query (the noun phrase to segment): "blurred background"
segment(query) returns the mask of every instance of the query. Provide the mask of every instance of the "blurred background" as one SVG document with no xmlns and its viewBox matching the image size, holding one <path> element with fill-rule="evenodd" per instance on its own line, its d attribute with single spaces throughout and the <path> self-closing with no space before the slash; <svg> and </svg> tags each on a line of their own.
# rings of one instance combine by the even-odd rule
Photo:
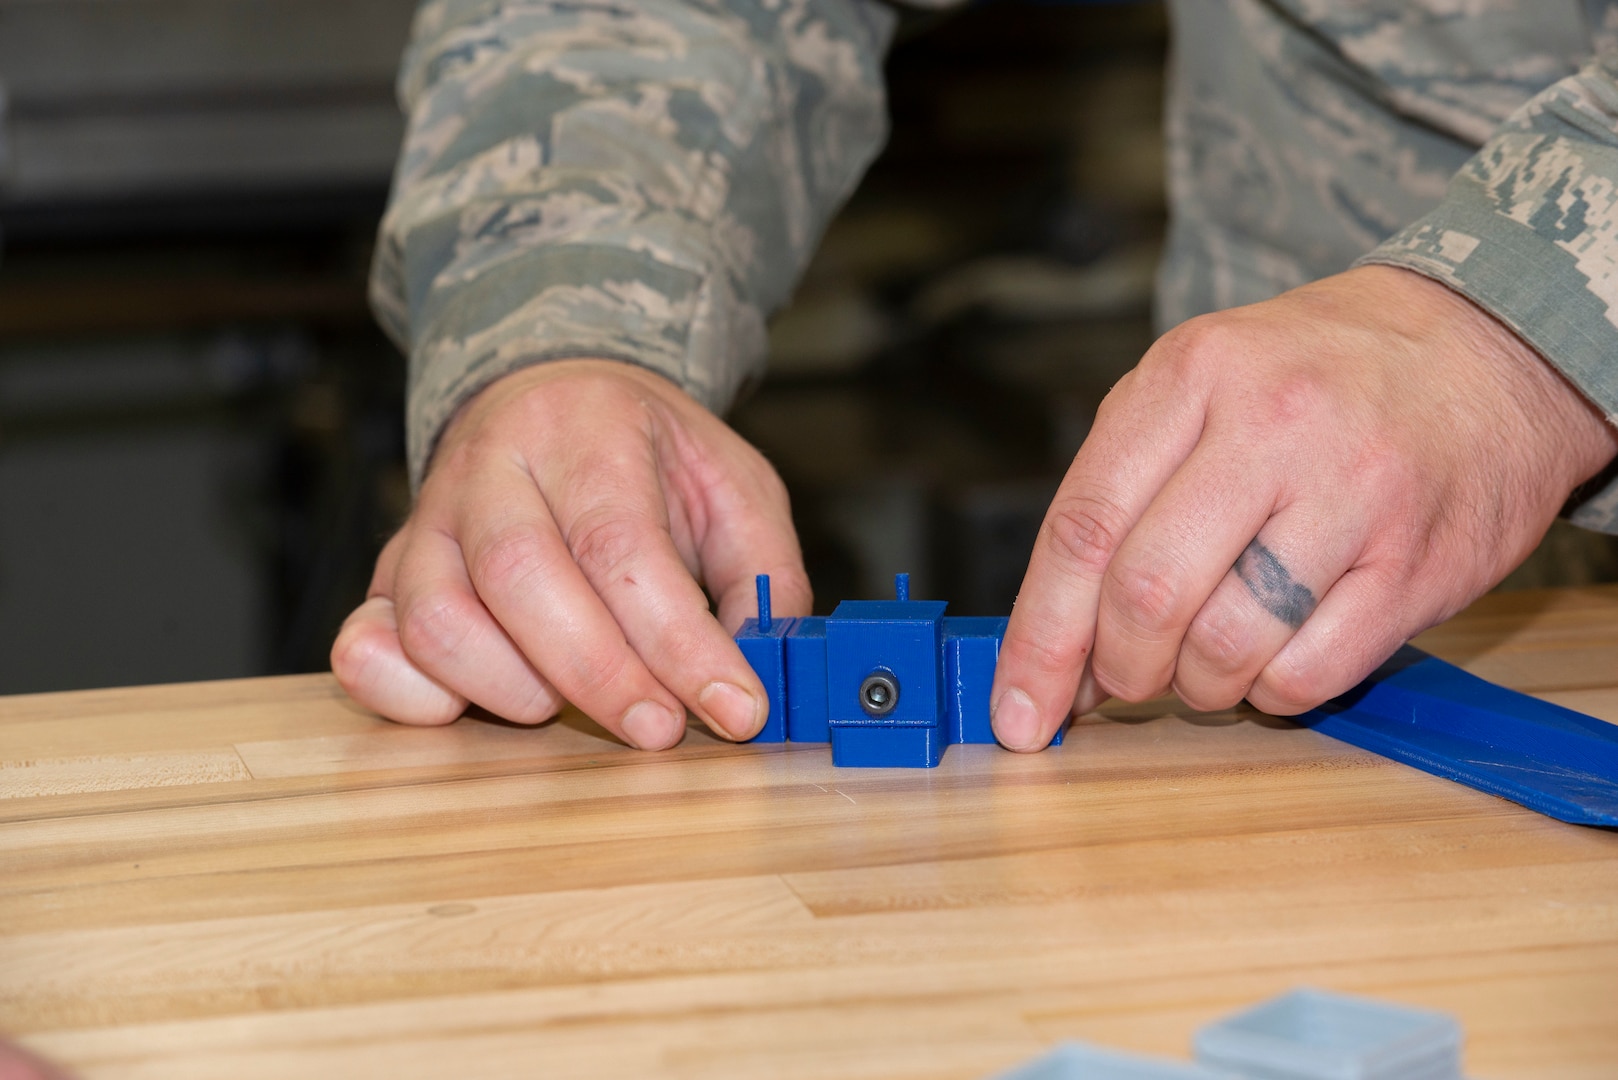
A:
<svg viewBox="0 0 1618 1080">
<path fill-rule="evenodd" d="M 402 127 L 391 89 L 415 0 L 0 0 L 0 693 L 321 670 L 338 623 L 362 596 L 376 552 L 409 505 L 402 460 L 403 361 L 375 328 L 365 304 L 365 273 Z M 773 325 L 771 379 L 731 417 L 788 479 L 820 605 L 885 592 L 895 571 L 911 571 L 916 595 L 947 598 L 960 614 L 1008 611 L 1045 506 L 1108 388 L 1149 346 L 1151 278 L 1163 230 L 1161 86 L 1167 31 L 1160 5 L 997 2 L 906 22 L 889 65 L 894 139 L 829 234 L 793 305 Z M 1618 556 L 1610 540 L 1561 527 L 1507 586 L 1618 579 Z"/>
</svg>

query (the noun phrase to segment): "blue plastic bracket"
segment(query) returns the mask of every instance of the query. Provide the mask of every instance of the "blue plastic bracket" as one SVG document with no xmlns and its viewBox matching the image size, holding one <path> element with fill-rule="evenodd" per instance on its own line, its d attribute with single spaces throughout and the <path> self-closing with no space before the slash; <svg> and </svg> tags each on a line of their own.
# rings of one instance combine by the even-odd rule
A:
<svg viewBox="0 0 1618 1080">
<path fill-rule="evenodd" d="M 908 574 L 896 574 L 892 601 L 844 601 L 830 617 L 772 618 L 768 575 L 757 576 L 758 617 L 746 621 L 736 635 L 737 644 L 762 681 L 769 697 L 769 718 L 754 742 L 830 742 L 834 765 L 860 767 L 936 767 L 951 743 L 995 743 L 989 719 L 989 695 L 1007 618 L 946 618 L 944 601 L 911 600 Z M 1061 744 L 1063 732 L 1059 729 L 1051 744 Z"/>
<path fill-rule="evenodd" d="M 1567 823 L 1618 827 L 1618 726 L 1493 684 L 1407 645 L 1362 684 L 1346 694 L 1296 718 L 1298 722 L 1347 743 L 1517 803 Z"/>
</svg>

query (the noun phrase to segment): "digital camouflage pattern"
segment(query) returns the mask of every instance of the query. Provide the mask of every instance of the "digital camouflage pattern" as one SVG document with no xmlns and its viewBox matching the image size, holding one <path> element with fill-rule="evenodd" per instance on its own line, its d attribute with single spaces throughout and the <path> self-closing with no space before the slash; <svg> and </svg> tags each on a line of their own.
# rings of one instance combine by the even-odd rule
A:
<svg viewBox="0 0 1618 1080">
<path fill-rule="evenodd" d="M 597 356 L 630 360 L 668 375 L 717 412 L 763 367 L 766 314 L 784 303 L 830 216 L 847 196 L 886 136 L 880 63 L 897 16 L 875 0 L 429 0 L 419 9 L 399 83 L 410 124 L 373 270 L 372 301 L 385 327 L 410 353 L 409 448 L 413 480 L 419 483 L 434 438 L 459 404 L 493 379 L 546 358 Z"/>
<path fill-rule="evenodd" d="M 879 0 L 426 0 L 399 81 L 410 125 L 373 271 L 372 300 L 385 326 L 410 353 L 410 461 L 418 485 L 437 434 L 458 405 L 487 383 L 523 365 L 571 355 L 617 357 L 664 373 L 718 412 L 763 371 L 766 316 L 786 301 L 823 228 L 882 144 L 886 120 L 880 65 L 897 16 Z M 1447 282 L 1517 330 L 1612 418 L 1618 402 L 1618 0 L 1170 0 L 1175 31 L 1168 111 L 1171 230 L 1158 290 L 1158 322 L 1165 328 L 1196 314 L 1260 300 L 1363 261 L 1403 266 Z M 1618 482 L 1578 505 L 1575 522 L 1618 533 Z"/>
</svg>

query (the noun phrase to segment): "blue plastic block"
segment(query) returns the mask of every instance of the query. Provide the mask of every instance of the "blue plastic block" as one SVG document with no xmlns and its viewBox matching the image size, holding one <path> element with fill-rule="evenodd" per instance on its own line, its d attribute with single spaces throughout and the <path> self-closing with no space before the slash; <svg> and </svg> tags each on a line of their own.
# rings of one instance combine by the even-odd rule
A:
<svg viewBox="0 0 1618 1080">
<path fill-rule="evenodd" d="M 943 620 L 945 651 L 945 679 L 950 742 L 983 744 L 995 742 L 989 715 L 989 697 L 1000 646 L 1008 621 L 1005 617 L 948 617 Z"/>
<path fill-rule="evenodd" d="M 769 705 L 767 718 L 762 730 L 749 741 L 768 743 L 784 742 L 787 738 L 788 693 L 785 642 L 793 627 L 794 619 L 777 620 L 772 618 L 769 579 L 767 575 L 758 575 L 756 579 L 758 617 L 746 620 L 735 636 L 738 647 L 764 685 Z"/>
<path fill-rule="evenodd" d="M 1618 826 L 1618 726 L 1542 701 L 1483 680 L 1407 645 L 1357 688 L 1295 719 L 1322 733 L 1423 770 L 1511 800 L 1559 820 L 1577 824 Z"/>
<path fill-rule="evenodd" d="M 1218 1071 L 1196 1064 L 1103 1049 L 1076 1042 L 1069 1042 L 1061 1045 L 1049 1054 L 999 1075 L 995 1080 L 1240 1080 L 1235 1074 Z"/>
<path fill-rule="evenodd" d="M 789 697 L 787 687 L 786 641 L 796 619 L 773 619 L 768 630 L 759 630 L 757 619 L 748 619 L 736 636 L 737 645 L 764 685 L 769 703 L 769 714 L 763 727 L 751 741 L 765 743 L 785 742 L 788 736 Z"/>
<path fill-rule="evenodd" d="M 943 713 L 943 655 L 942 618 L 946 604 L 941 601 L 843 601 L 826 621 L 828 716 L 833 728 L 841 724 L 890 726 L 901 725 L 940 726 Z M 868 678 L 882 671 L 895 681 L 898 693 L 890 711 L 880 716 L 872 715 L 861 703 L 861 689 Z"/>
<path fill-rule="evenodd" d="M 825 743 L 830 741 L 826 681 L 826 641 L 824 617 L 805 617 L 798 620 L 792 632 L 786 640 L 787 683 L 790 688 L 787 711 L 788 737 L 792 742 Z"/>
<path fill-rule="evenodd" d="M 1257 1080 L 1460 1080 L 1461 1027 L 1446 1014 L 1312 989 L 1299 989 L 1199 1030 L 1193 1042 L 1199 1062 Z"/>
<path fill-rule="evenodd" d="M 832 762 L 838 767 L 933 768 L 940 763 L 946 744 L 946 734 L 941 726 L 919 726 L 835 725 L 831 727 Z"/>
<path fill-rule="evenodd" d="M 949 737 L 945 725 L 943 602 L 897 599 L 893 601 L 843 601 L 826 621 L 828 714 L 834 765 L 857 767 L 936 767 Z M 900 579 L 895 592 L 906 596 L 908 582 Z"/>
<path fill-rule="evenodd" d="M 968 744 L 996 744 L 990 720 L 989 699 L 1000 648 L 1008 622 L 1006 617 L 945 617 L 943 624 L 945 648 L 945 680 L 947 700 L 947 722 L 950 742 Z M 1050 745 L 1062 745 L 1066 724 L 1055 733 Z"/>
</svg>

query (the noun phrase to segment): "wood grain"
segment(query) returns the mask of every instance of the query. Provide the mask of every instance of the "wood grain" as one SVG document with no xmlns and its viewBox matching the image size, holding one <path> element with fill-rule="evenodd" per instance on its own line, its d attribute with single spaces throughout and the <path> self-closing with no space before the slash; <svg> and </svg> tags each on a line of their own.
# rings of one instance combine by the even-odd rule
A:
<svg viewBox="0 0 1618 1080">
<path fill-rule="evenodd" d="M 326 675 L 0 699 L 0 1026 L 87 1076 L 986 1076 L 1070 1036 L 1184 1057 L 1196 1026 L 1299 983 L 1449 1010 L 1467 1026 L 1469 1076 L 1618 1077 L 1618 833 L 1567 826 L 1249 711 L 1194 715 L 1172 702 L 1110 706 L 1076 724 L 1066 746 L 1027 758 L 986 747 L 954 747 L 933 772 L 833 770 L 823 747 L 732 747 L 698 733 L 659 756 L 629 751 L 574 714 L 536 731 L 472 718 L 443 729 L 398 728 L 357 710 Z M 1491 596 L 1420 642 L 1475 671 L 1618 722 L 1618 588 Z"/>
</svg>

